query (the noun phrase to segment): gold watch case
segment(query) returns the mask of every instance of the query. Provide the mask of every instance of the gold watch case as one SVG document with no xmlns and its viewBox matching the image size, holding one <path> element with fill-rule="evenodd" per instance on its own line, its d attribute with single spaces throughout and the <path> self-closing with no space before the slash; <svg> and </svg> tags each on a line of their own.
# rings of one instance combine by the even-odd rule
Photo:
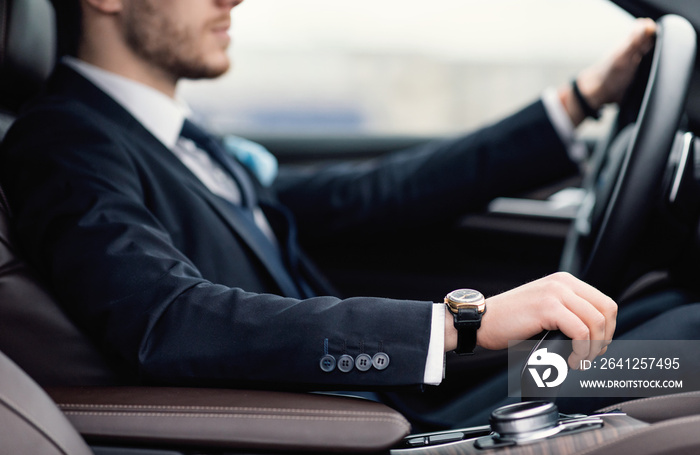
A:
<svg viewBox="0 0 700 455">
<path fill-rule="evenodd" d="M 477 309 L 478 313 L 482 313 L 486 310 L 485 298 L 480 292 L 472 289 L 459 289 L 451 292 L 445 297 L 444 302 L 449 308 L 451 312 L 456 313 L 459 309 L 470 308 Z"/>
</svg>

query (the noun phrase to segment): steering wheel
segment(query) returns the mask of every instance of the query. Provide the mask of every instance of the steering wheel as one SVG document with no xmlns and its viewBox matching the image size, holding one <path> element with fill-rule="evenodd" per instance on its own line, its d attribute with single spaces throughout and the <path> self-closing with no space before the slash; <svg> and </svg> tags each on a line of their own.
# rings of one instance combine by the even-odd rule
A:
<svg viewBox="0 0 700 455">
<path fill-rule="evenodd" d="M 587 194 L 567 237 L 559 269 L 571 273 L 613 296 L 621 284 L 621 274 L 652 213 L 653 201 L 658 200 L 668 161 L 685 106 L 696 54 L 696 33 L 691 24 L 681 16 L 667 15 L 657 21 L 658 26 L 654 51 L 643 60 L 633 83 L 620 106 L 619 112 L 607 137 L 599 143 L 591 159 L 591 170 L 584 179 L 583 186 Z"/>
</svg>

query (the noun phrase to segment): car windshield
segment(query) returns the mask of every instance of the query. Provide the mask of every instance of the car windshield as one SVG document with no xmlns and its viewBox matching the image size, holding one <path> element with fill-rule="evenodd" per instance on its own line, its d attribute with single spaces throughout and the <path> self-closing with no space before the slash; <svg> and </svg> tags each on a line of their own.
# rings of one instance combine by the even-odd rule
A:
<svg viewBox="0 0 700 455">
<path fill-rule="evenodd" d="M 358 0 L 351 2 L 330 2 L 326 0 L 260 0 L 244 2 L 233 14 L 233 71 L 213 82 L 184 83 L 180 94 L 219 133 L 290 134 L 437 135 L 463 131 L 500 117 L 538 96 L 545 87 L 564 83 L 580 69 L 599 58 L 627 33 L 632 18 L 608 0 L 432 0 L 407 9 L 405 0 Z"/>
</svg>

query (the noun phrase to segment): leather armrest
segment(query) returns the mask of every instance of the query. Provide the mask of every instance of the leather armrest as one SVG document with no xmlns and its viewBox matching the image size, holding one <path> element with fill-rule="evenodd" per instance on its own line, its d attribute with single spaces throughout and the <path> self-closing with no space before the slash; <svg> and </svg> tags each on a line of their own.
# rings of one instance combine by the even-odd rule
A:
<svg viewBox="0 0 700 455">
<path fill-rule="evenodd" d="M 410 432 L 410 425 L 402 415 L 382 404 L 357 398 L 311 394 L 243 390 L 143 387 L 63 387 L 46 389 L 49 395 L 86 440 L 91 443 L 203 447 L 297 451 L 377 452 L 388 449 Z"/>
<path fill-rule="evenodd" d="M 607 412 L 615 410 L 619 410 L 637 419 L 648 423 L 652 423 L 689 416 L 700 414 L 700 392 L 697 391 L 632 400 L 609 406 L 596 412 Z"/>
</svg>

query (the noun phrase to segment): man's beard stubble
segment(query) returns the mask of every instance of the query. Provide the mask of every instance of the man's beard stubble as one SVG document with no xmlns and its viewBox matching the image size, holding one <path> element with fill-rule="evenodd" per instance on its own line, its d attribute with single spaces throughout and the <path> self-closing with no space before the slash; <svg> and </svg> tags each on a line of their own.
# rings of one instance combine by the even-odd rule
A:
<svg viewBox="0 0 700 455">
<path fill-rule="evenodd" d="M 177 80 L 181 78 L 192 79 L 215 78 L 225 73 L 229 68 L 230 64 L 216 66 L 207 64 L 196 47 L 197 37 L 192 30 L 174 23 L 166 15 L 159 13 L 158 6 L 154 4 L 153 0 L 134 1 L 125 13 L 124 30 L 127 43 L 137 55 L 159 68 Z"/>
</svg>

